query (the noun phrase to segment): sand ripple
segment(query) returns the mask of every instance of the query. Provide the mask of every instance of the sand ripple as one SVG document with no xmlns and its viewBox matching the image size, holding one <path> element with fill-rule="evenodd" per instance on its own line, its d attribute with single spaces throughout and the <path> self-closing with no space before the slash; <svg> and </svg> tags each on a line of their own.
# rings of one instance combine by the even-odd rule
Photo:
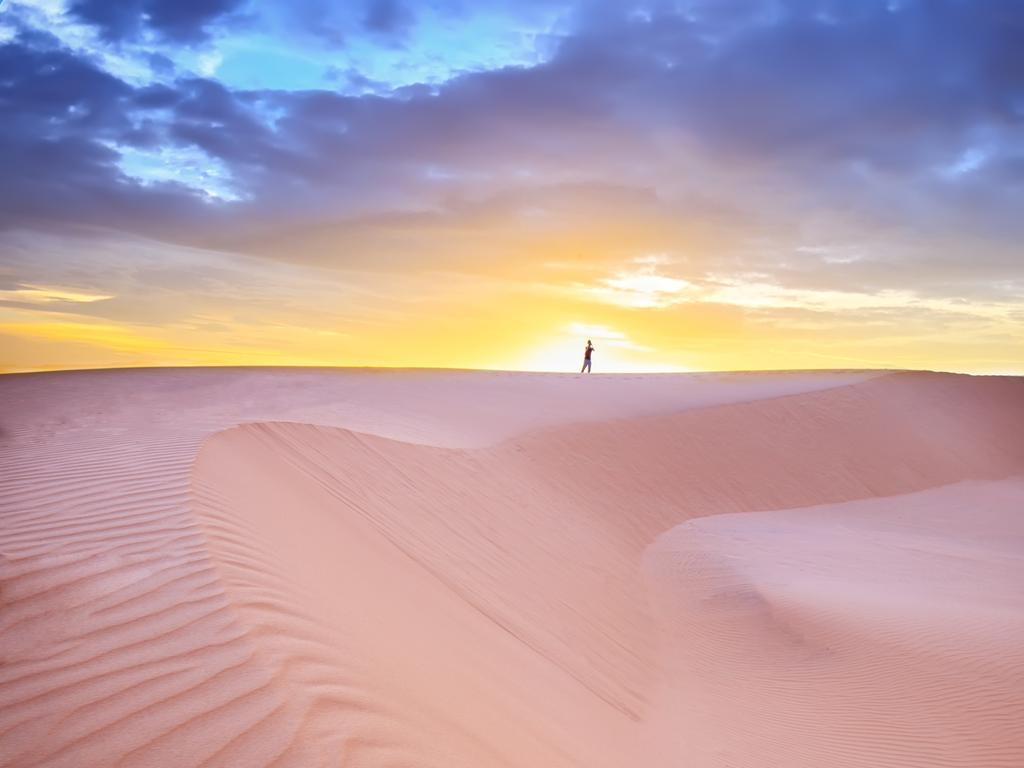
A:
<svg viewBox="0 0 1024 768">
<path fill-rule="evenodd" d="M 169 371 L 7 377 L 1 382 L 0 567 L 0 764 L 5 766 L 380 765 L 1010 766 L 1023 764 L 1020 628 L 1019 482 L 1004 479 L 1024 472 L 1024 381 L 925 374 L 594 378 L 470 374 Z"/>
</svg>

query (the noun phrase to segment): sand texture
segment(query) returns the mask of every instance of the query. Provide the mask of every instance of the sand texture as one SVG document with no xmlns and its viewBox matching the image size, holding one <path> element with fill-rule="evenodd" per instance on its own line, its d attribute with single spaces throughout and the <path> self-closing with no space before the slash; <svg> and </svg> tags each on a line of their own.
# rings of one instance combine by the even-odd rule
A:
<svg viewBox="0 0 1024 768">
<path fill-rule="evenodd" d="M 1024 379 L 925 373 L 818 372 L 609 376 L 369 370 L 165 369 L 0 376 L 0 766 L 448 766 L 777 768 L 1021 768 L 1024 759 Z"/>
</svg>

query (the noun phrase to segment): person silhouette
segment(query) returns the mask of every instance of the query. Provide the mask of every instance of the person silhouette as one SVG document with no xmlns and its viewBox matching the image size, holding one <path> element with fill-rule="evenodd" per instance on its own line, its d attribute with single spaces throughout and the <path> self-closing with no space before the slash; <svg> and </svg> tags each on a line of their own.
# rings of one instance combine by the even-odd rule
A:
<svg viewBox="0 0 1024 768">
<path fill-rule="evenodd" d="M 590 339 L 588 339 L 584 354 L 584 361 L 581 369 L 581 373 L 585 372 L 590 373 L 591 371 L 591 359 L 594 348 Z"/>
</svg>

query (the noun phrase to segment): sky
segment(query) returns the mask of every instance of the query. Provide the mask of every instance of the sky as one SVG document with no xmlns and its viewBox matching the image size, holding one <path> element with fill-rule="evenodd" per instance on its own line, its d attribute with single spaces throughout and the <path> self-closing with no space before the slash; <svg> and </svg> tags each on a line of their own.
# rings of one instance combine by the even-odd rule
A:
<svg viewBox="0 0 1024 768">
<path fill-rule="evenodd" d="M 587 338 L 594 340 L 594 372 L 843 368 L 917 368 L 1024 374 L 1024 2 L 1013 0 L 708 0 L 594 2 L 583 0 L 289 0 L 5 0 L 0 15 L 0 372 L 162 365 L 319 365 L 578 370 Z"/>
</svg>

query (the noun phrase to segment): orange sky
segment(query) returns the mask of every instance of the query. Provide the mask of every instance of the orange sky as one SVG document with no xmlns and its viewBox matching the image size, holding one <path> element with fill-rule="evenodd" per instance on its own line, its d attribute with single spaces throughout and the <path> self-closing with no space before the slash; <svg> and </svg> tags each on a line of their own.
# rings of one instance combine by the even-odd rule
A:
<svg viewBox="0 0 1024 768">
<path fill-rule="evenodd" d="M 448 367 L 559 371 L 577 371 L 586 338 L 595 343 L 594 371 L 605 372 L 813 368 L 926 368 L 985 373 L 1019 373 L 1019 311 L 1013 302 L 927 299 L 899 290 L 864 292 L 788 288 L 754 279 L 686 277 L 693 262 L 665 252 L 618 257 L 619 246 L 589 261 L 571 253 L 560 261 L 558 239 L 525 269 L 526 259 L 470 274 L 451 264 L 446 271 L 385 273 L 280 264 L 270 260 L 136 242 L 96 244 L 110 272 L 103 292 L 57 285 L 39 285 L 3 292 L 9 306 L 0 306 L 0 362 L 5 372 L 72 368 L 187 365 L 286 365 Z M 161 285 L 138 288 L 147 268 L 139 252 L 147 248 Z M 131 279 L 112 277 L 127 269 L 117 262 L 118 249 L 128 254 L 137 273 Z M 194 286 L 196 264 L 215 271 L 218 279 Z"/>
<path fill-rule="evenodd" d="M 595 3 L 578 0 L 385 3 L 404 10 L 371 25 L 366 3 L 246 3 L 180 4 L 146 15 L 131 3 L 110 14 L 105 4 L 11 1 L 0 10 L 0 103 L 7 107 L 0 137 L 0 371 L 167 365 L 419 366 L 575 371 L 587 338 L 594 340 L 594 372 L 823 368 L 922 368 L 983 373 L 1024 372 L 1024 192 L 1019 35 L 1024 3 L 772 2 Z"/>
</svg>

